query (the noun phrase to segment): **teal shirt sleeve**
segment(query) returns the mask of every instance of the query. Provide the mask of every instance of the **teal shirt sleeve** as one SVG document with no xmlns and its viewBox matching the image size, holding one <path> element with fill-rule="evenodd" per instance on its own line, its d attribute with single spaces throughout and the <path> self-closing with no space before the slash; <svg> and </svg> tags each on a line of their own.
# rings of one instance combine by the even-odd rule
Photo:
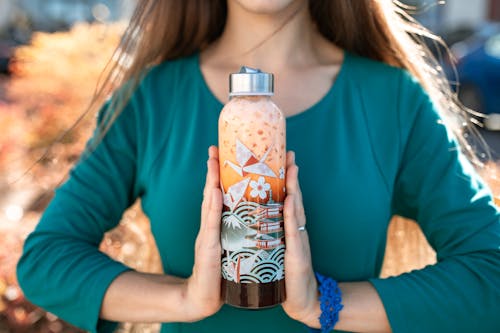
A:
<svg viewBox="0 0 500 333">
<path fill-rule="evenodd" d="M 84 155 L 70 173 L 69 179 L 57 190 L 54 198 L 44 213 L 38 225 L 25 242 L 23 255 L 18 264 L 17 274 L 20 285 L 27 298 L 34 303 L 83 329 L 93 332 L 111 331 L 113 324 L 99 319 L 100 307 L 106 290 L 115 277 L 130 269 L 97 250 L 105 232 L 118 225 L 124 210 L 131 205 L 140 192 L 136 175 L 137 164 L 137 119 L 134 106 L 134 96 L 102 140 L 90 154 Z M 112 112 L 104 106 L 100 113 L 101 120 L 105 112 Z M 94 135 L 94 141 L 98 131 Z"/>
<path fill-rule="evenodd" d="M 395 277 L 370 280 L 380 295 L 387 313 L 393 332 L 398 333 L 424 332 L 429 333 L 447 332 L 466 333 L 472 332 L 497 333 L 500 329 L 500 215 L 492 200 L 492 196 L 467 160 L 459 151 L 454 139 L 442 123 L 431 101 L 415 81 L 407 77 L 401 88 L 400 104 L 402 109 L 400 117 L 401 139 L 405 142 L 398 174 L 394 185 L 393 212 L 417 221 L 437 255 L 437 264 Z"/>
</svg>

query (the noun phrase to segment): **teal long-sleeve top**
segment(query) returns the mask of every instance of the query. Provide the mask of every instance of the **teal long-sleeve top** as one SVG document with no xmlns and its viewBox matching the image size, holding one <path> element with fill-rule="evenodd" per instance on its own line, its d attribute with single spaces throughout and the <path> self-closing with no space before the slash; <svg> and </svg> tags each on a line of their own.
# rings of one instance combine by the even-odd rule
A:
<svg viewBox="0 0 500 333">
<path fill-rule="evenodd" d="M 405 71 L 346 52 L 345 60 L 332 88 L 319 102 L 301 113 L 287 118 L 287 148 L 296 152 L 312 254 L 314 269 L 339 281 L 370 281 L 380 295 L 394 333 L 500 332 L 500 213 L 495 207 L 489 191 L 457 148 L 455 141 L 442 123 L 431 101 L 418 83 Z M 30 300 L 76 325 L 92 332 L 109 332 L 114 324 L 98 319 L 101 303 L 107 287 L 119 274 L 130 269 L 97 251 L 104 233 L 117 225 L 124 210 L 140 196 L 143 209 L 148 216 L 166 274 L 187 277 L 191 274 L 206 170 L 207 147 L 217 144 L 218 116 L 223 106 L 208 89 L 199 67 L 199 56 L 195 55 L 163 63 L 148 71 L 125 108 L 97 148 L 73 168 L 66 183 L 60 187 L 35 230 L 27 239 L 17 273 L 22 289 Z M 386 242 L 388 223 L 394 214 L 416 219 L 437 254 L 438 264 L 384 280 L 379 278 Z M 251 311 L 224 306 L 217 314 L 195 323 L 170 323 L 162 325 L 162 332 L 307 332 L 307 327 L 287 317 L 280 306 L 265 310 Z"/>
</svg>

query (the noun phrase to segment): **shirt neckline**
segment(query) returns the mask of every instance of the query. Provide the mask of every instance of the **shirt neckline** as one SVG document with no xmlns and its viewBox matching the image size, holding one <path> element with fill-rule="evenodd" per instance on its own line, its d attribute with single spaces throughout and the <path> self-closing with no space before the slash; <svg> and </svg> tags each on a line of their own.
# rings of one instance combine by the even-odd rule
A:
<svg viewBox="0 0 500 333">
<path fill-rule="evenodd" d="M 287 124 L 298 121 L 314 113 L 318 110 L 324 109 L 324 104 L 328 103 L 337 94 L 344 82 L 351 58 L 350 52 L 344 50 L 344 58 L 340 67 L 340 68 L 329 89 L 321 98 L 312 105 L 299 113 L 286 117 Z M 200 54 L 198 51 L 195 55 L 195 59 L 196 74 L 200 81 L 205 94 L 218 106 L 217 112 L 220 112 L 224 105 L 213 93 L 207 83 L 201 70 L 200 61 Z"/>
</svg>

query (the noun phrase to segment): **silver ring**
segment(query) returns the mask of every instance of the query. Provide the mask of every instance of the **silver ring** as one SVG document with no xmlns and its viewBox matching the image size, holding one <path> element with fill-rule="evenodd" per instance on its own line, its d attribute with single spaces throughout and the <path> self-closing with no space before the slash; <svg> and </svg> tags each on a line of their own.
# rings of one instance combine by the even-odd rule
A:
<svg viewBox="0 0 500 333">
<path fill-rule="evenodd" d="M 304 224 L 303 226 L 299 226 L 297 229 L 297 230 L 303 232 L 301 231 L 306 231 L 306 228 Z"/>
</svg>

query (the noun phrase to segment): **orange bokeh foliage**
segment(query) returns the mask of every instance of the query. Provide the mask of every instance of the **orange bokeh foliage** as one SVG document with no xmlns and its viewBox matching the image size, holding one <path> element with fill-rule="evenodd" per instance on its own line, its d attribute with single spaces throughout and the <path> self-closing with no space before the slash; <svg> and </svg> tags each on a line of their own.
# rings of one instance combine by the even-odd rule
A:
<svg viewBox="0 0 500 333">
<path fill-rule="evenodd" d="M 0 219 L 0 317 L 0 332 L 79 332 L 74 328 L 26 301 L 19 288 L 15 276 L 15 265 L 21 253 L 24 238 L 34 227 L 53 193 L 53 189 L 61 182 L 82 151 L 95 125 L 95 112 L 91 112 L 73 129 L 67 132 L 89 105 L 101 73 L 119 43 L 125 24 L 118 23 L 109 25 L 95 24 L 78 24 L 69 31 L 52 33 L 35 33 L 30 44 L 17 49 L 11 66 L 12 74 L 10 78 L 0 80 L 0 158 L 0 201 L 20 206 L 25 210 L 21 221 L 11 221 Z M 113 257 L 139 270 L 155 272 L 162 271 L 147 219 L 136 204 L 124 214 L 121 224 L 106 236 L 101 245 L 101 249 Z M 158 325 L 134 325 L 124 324 L 121 332 L 157 332 Z M 48 147 L 49 153 L 39 161 Z M 35 167 L 29 168 L 36 161 Z"/>
</svg>

